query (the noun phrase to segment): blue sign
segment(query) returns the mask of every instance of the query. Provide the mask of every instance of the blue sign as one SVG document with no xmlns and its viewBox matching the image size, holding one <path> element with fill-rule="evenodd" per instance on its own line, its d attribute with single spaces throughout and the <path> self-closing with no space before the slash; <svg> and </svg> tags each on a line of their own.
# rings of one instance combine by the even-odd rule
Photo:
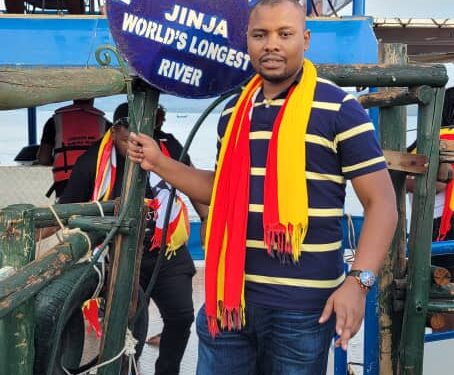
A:
<svg viewBox="0 0 454 375">
<path fill-rule="evenodd" d="M 111 32 L 120 53 L 141 78 L 166 93 L 191 98 L 203 98 L 217 96 L 237 87 L 249 79 L 253 73 L 246 45 L 246 35 L 248 15 L 248 0 L 181 0 L 177 1 L 163 0 L 109 0 L 107 4 L 107 11 Z"/>
</svg>

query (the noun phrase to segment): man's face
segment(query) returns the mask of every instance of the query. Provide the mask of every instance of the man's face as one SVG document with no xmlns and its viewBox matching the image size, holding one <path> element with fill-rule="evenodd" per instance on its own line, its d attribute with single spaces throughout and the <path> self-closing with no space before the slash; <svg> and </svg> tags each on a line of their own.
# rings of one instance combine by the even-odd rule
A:
<svg viewBox="0 0 454 375">
<path fill-rule="evenodd" d="M 260 5 L 255 8 L 250 15 L 247 34 L 248 51 L 251 59 L 251 62 L 256 72 L 262 76 L 264 80 L 273 84 L 277 84 L 293 80 L 301 67 L 304 56 L 304 51 L 308 48 L 310 36 L 310 31 L 304 31 L 305 25 L 305 15 L 303 9 L 290 2 L 285 1 L 272 6 L 268 5 Z"/>
<path fill-rule="evenodd" d="M 129 130 L 126 128 L 122 126 L 113 126 L 112 129 L 112 135 L 114 144 L 117 152 L 123 156 L 126 156 L 128 146 Z"/>
</svg>

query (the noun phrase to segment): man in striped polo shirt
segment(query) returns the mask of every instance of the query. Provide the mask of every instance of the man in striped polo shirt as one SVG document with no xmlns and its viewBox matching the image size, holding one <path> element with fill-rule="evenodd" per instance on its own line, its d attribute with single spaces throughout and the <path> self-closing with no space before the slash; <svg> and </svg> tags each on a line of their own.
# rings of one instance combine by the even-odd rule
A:
<svg viewBox="0 0 454 375">
<path fill-rule="evenodd" d="M 303 55 L 309 44 L 310 32 L 305 29 L 305 8 L 296 0 L 260 0 L 251 11 L 247 35 L 248 51 L 257 75 L 246 85 L 241 95 L 228 103 L 219 121 L 218 159 L 215 172 L 196 170 L 163 157 L 155 144 L 148 136 L 132 134 L 128 151 L 131 160 L 158 174 L 195 200 L 210 204 L 206 245 L 206 304 L 198 313 L 199 357 L 197 371 L 198 375 L 265 374 L 325 374 L 329 345 L 335 332 L 340 336 L 335 344 L 346 350 L 350 338 L 357 332 L 363 319 L 366 294 L 381 266 L 394 232 L 397 219 L 394 193 L 382 152 L 376 140 L 370 119 L 355 99 L 330 82 L 317 76 L 315 68 Z M 346 278 L 343 269 L 341 218 L 344 204 L 346 179 L 350 179 L 363 206 L 365 219 L 352 272 Z"/>
</svg>

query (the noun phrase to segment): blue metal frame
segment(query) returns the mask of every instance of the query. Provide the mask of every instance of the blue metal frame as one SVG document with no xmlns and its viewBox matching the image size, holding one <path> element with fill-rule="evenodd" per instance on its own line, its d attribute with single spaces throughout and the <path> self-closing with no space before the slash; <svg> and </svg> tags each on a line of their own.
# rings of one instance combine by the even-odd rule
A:
<svg viewBox="0 0 454 375">
<path fill-rule="evenodd" d="M 354 16 L 364 16 L 365 14 L 365 0 L 353 0 L 353 12 L 352 12 Z"/>
<path fill-rule="evenodd" d="M 453 254 L 454 254 L 454 240 L 449 241 L 432 242 L 432 255 Z"/>
<path fill-rule="evenodd" d="M 436 333 L 428 334 L 425 335 L 425 342 L 430 342 L 439 341 L 443 340 L 454 339 L 454 330 L 449 331 Z"/>
<path fill-rule="evenodd" d="M 32 107 L 27 109 L 28 113 L 28 144 L 31 145 L 37 144 L 37 114 L 36 107 Z"/>
</svg>

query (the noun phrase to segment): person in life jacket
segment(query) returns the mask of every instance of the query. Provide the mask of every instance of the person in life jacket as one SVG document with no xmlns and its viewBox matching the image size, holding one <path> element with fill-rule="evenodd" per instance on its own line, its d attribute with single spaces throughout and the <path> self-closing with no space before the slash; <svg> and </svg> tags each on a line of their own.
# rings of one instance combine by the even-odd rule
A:
<svg viewBox="0 0 454 375">
<path fill-rule="evenodd" d="M 190 334 L 190 328 L 194 318 L 194 310 L 192 296 L 192 278 L 195 273 L 195 266 L 186 245 L 189 235 L 189 223 L 186 205 L 177 193 L 171 214 L 167 238 L 166 255 L 159 271 L 159 275 L 151 295 L 159 310 L 164 323 L 159 346 L 159 356 L 155 365 L 155 374 L 178 374 L 181 362 Z M 77 160 L 69 181 L 58 203 L 71 203 L 113 199 L 120 196 L 121 192 L 129 130 L 128 104 L 123 102 L 115 111 L 113 126 L 106 133 L 102 139 L 94 144 Z M 140 286 L 146 290 L 157 260 L 162 235 L 164 215 L 169 198 L 170 186 L 154 174 L 149 172 L 145 203 L 150 209 L 147 219 L 140 273 Z M 157 113 L 157 125 L 155 131 L 155 138 L 159 143 L 164 153 L 169 157 L 178 159 L 182 150 L 182 145 L 171 135 L 160 130 L 165 117 L 164 107 L 159 107 Z M 191 201 L 201 220 L 205 221 L 208 214 L 208 207 Z M 191 160 L 187 156 L 183 161 L 189 165 Z"/>
<path fill-rule="evenodd" d="M 52 165 L 53 178 L 54 182 L 45 196 L 49 197 L 54 190 L 58 199 L 61 195 L 71 174 L 73 167 L 77 160 L 91 145 L 102 137 L 105 131 L 110 125 L 103 112 L 94 107 L 94 98 L 91 99 L 77 100 L 71 105 L 57 109 L 54 114 L 46 123 L 44 127 L 41 143 L 37 156 L 39 164 L 46 165 Z"/>
</svg>

